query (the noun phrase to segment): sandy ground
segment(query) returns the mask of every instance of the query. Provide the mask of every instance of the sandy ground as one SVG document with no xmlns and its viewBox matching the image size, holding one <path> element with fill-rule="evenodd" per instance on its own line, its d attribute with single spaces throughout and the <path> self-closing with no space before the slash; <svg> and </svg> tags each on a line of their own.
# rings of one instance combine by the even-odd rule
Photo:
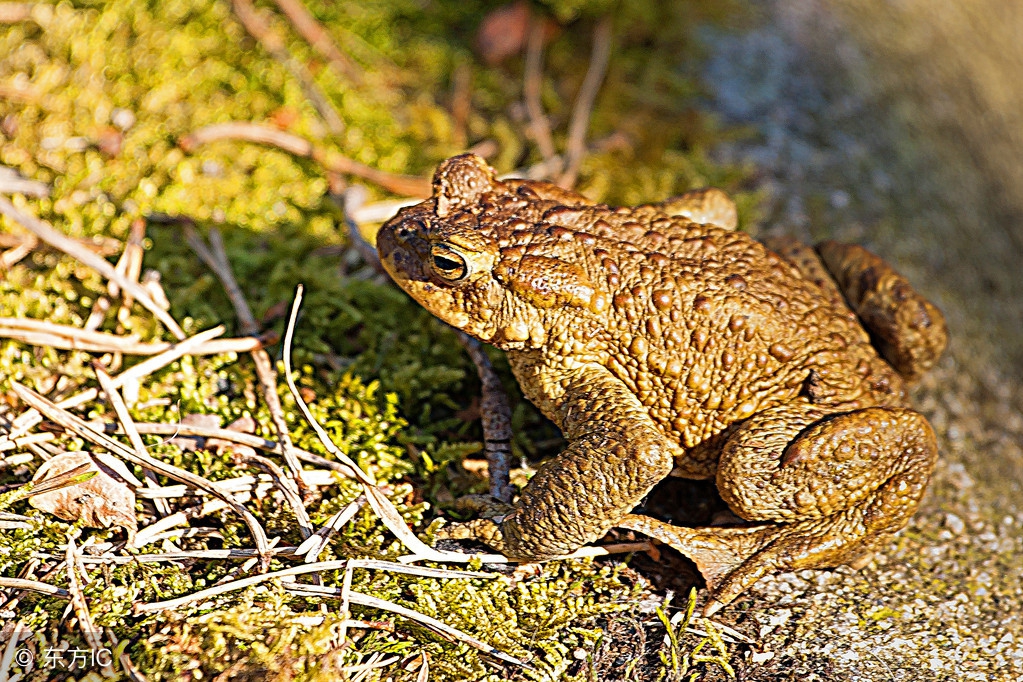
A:
<svg viewBox="0 0 1023 682">
<path fill-rule="evenodd" d="M 975 125 L 970 112 L 1000 113 L 983 96 L 960 87 L 973 69 L 995 102 L 1004 65 L 986 62 L 998 45 L 982 54 L 946 29 L 960 21 L 931 2 L 932 18 L 915 0 L 881 3 L 909 26 L 897 33 L 889 16 L 882 30 L 866 26 L 870 2 L 858 0 L 778 0 L 761 4 L 763 21 L 743 32 L 707 34 L 712 107 L 726 123 L 750 126 L 753 136 L 715 150 L 721 160 L 751 162 L 770 209 L 760 233 L 786 232 L 812 241 L 830 237 L 862 243 L 890 260 L 943 309 L 950 325 L 951 346 L 938 368 L 917 387 L 914 397 L 939 434 L 941 459 L 931 490 L 912 524 L 867 569 L 788 573 L 760 581 L 745 630 L 756 630 L 771 659 L 747 666 L 741 677 L 750 680 L 1023 680 L 1023 509 L 1020 504 L 1023 475 L 1023 228 L 1023 185 L 1005 190 L 1023 176 L 1023 155 L 1012 159 L 1004 148 L 1023 133 L 1008 117 Z M 1005 107 L 1023 98 L 1023 82 L 1005 81 Z M 1013 32 L 970 33 L 974 43 L 1003 40 Z"/>
</svg>

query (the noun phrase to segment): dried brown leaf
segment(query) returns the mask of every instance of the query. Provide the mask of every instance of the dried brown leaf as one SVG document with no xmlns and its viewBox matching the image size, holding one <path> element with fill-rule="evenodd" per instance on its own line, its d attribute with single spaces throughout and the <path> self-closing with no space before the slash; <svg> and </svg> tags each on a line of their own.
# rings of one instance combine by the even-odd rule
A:
<svg viewBox="0 0 1023 682">
<path fill-rule="evenodd" d="M 89 466 L 87 471 L 96 471 L 97 475 L 79 484 L 32 496 L 28 501 L 33 507 L 68 521 L 82 519 L 87 526 L 102 528 L 117 526 L 127 529 L 130 538 L 137 532 L 138 526 L 135 511 L 135 496 L 133 486 L 141 485 L 123 463 L 113 457 L 82 452 L 65 452 L 54 457 L 39 468 L 33 478 L 34 483 L 39 484 L 84 464 Z"/>
</svg>

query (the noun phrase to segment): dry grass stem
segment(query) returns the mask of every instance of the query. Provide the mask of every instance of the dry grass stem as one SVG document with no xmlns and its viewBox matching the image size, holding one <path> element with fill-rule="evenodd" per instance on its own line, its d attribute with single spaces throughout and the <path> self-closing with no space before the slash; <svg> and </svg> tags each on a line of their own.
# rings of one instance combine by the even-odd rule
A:
<svg viewBox="0 0 1023 682">
<path fill-rule="evenodd" d="M 179 608 L 187 604 L 258 584 L 272 579 L 305 574 L 346 569 L 349 560 L 333 560 L 321 562 L 309 563 L 255 576 L 250 576 L 171 600 L 135 605 L 134 610 L 136 614 L 148 613 Z M 390 562 L 377 561 L 369 565 L 358 564 L 357 566 L 395 572 L 410 573 L 410 569 L 417 571 L 414 575 L 428 575 L 432 577 L 455 579 L 468 579 L 493 578 L 497 575 L 470 571 L 451 571 L 436 569 L 427 569 L 430 573 L 421 573 L 424 569 L 409 567 Z"/>
<path fill-rule="evenodd" d="M 9 269 L 26 257 L 35 248 L 36 244 L 29 241 L 27 241 L 19 245 L 9 249 L 0 254 L 0 272 Z"/>
<path fill-rule="evenodd" d="M 371 507 L 389 530 L 419 559 L 441 561 L 460 561 L 467 560 L 465 556 L 450 552 L 441 552 L 430 547 L 420 540 L 411 530 L 396 509 L 376 483 L 372 475 L 364 471 L 334 444 L 310 411 L 293 380 L 290 353 L 294 327 L 303 294 L 303 288 L 301 284 L 297 288 L 285 335 L 283 356 L 285 367 L 285 379 L 296 403 L 303 415 L 326 449 L 333 455 L 353 470 L 358 481 L 363 484 L 364 492 Z"/>
<path fill-rule="evenodd" d="M 352 591 L 349 598 L 353 604 L 379 609 L 403 616 L 420 624 L 450 641 L 458 641 L 469 645 L 502 661 L 527 669 L 533 669 L 530 665 L 456 629 L 438 620 L 415 611 L 386 600 Z"/>
<path fill-rule="evenodd" d="M 139 530 L 131 544 L 131 548 L 138 549 L 157 540 L 162 533 L 176 527 L 185 525 L 194 519 L 201 518 L 222 510 L 229 506 L 224 500 L 214 499 L 177 511 Z M 236 502 L 241 503 L 252 499 L 249 494 L 241 493 L 234 498 Z"/>
<path fill-rule="evenodd" d="M 264 399 L 279 437 L 284 460 L 291 472 L 291 481 L 295 489 L 287 491 L 285 495 L 299 500 L 298 505 L 292 504 L 292 510 L 304 539 L 313 533 L 312 526 L 300 497 L 302 487 L 301 476 L 302 466 L 295 453 L 283 409 L 277 391 L 277 373 L 269 354 L 261 348 L 251 352 Z M 215 228 L 210 231 L 210 245 L 206 245 L 189 220 L 185 222 L 185 235 L 188 243 L 220 280 L 234 308 L 244 334 L 255 335 L 259 333 L 259 326 L 233 274 L 220 233 Z"/>
<path fill-rule="evenodd" d="M 81 585 L 78 573 L 79 568 L 76 558 L 76 545 L 74 536 L 69 534 L 66 549 L 66 571 L 68 579 L 68 591 L 70 595 L 71 603 L 78 621 L 79 627 L 86 642 L 94 653 L 104 648 L 100 636 L 100 632 L 93 623 Z M 114 674 L 109 661 L 101 664 L 104 676 L 112 678 Z"/>
<path fill-rule="evenodd" d="M 142 268 L 146 222 L 140 218 L 136 218 L 131 224 L 129 236 L 115 269 L 131 282 L 138 283 Z M 121 299 L 121 304 L 116 315 L 119 325 L 125 324 L 127 320 L 133 300 L 130 292 L 125 292 Z M 120 296 L 120 289 L 115 282 L 108 282 L 108 294 L 113 298 Z M 162 308 L 167 309 L 163 302 L 154 298 L 154 302 Z"/>
<path fill-rule="evenodd" d="M 0 576 L 0 589 L 7 589 L 28 590 L 47 595 L 65 598 L 70 598 L 70 594 L 67 590 L 39 581 L 20 578 L 10 578 Z"/>
<path fill-rule="evenodd" d="M 117 388 L 113 387 L 113 379 L 95 362 L 93 367 L 103 391 L 136 454 L 143 457 L 148 455 L 145 444 L 135 427 L 134 422 L 122 397 Z M 169 505 L 165 499 L 155 499 L 154 504 L 160 518 L 171 514 Z M 152 489 L 161 487 L 154 472 L 148 469 L 144 469 L 144 475 L 147 486 Z"/>
<path fill-rule="evenodd" d="M 199 146 L 218 140 L 240 140 L 275 147 L 299 157 L 311 159 L 322 167 L 325 171 L 356 176 L 399 195 L 426 198 L 432 195 L 431 182 L 425 178 L 388 173 L 357 162 L 334 151 L 317 146 L 304 138 L 266 125 L 237 121 L 207 126 L 179 139 L 179 145 L 187 152 L 191 152 Z"/>
<path fill-rule="evenodd" d="M 570 121 L 564 171 L 558 180 L 558 184 L 567 189 L 574 187 L 586 150 L 585 138 L 590 118 L 599 88 L 604 78 L 609 59 L 612 35 L 612 17 L 606 16 L 598 23 L 594 32 L 590 63 L 574 105 Z"/>
<path fill-rule="evenodd" d="M 160 369 L 218 336 L 223 335 L 224 326 L 217 326 L 173 345 L 165 351 L 136 365 L 113 378 L 113 384 L 117 389 L 139 380 Z M 37 410 L 29 409 L 14 420 L 5 436 L 0 437 L 0 448 L 4 443 L 20 437 L 41 421 L 41 416 Z M 59 402 L 57 406 L 63 409 L 70 409 L 86 403 L 96 398 L 100 392 L 95 388 L 90 388 Z"/>
<path fill-rule="evenodd" d="M 0 317 L 0 338 L 7 338 L 31 345 L 51 347 L 63 350 L 77 350 L 96 353 L 121 353 L 127 355 L 156 355 L 167 351 L 174 345 L 167 342 L 145 343 L 130 337 L 111 333 L 94 331 L 32 319 Z M 250 352 L 276 340 L 276 334 L 262 336 L 214 340 L 190 351 L 189 355 L 207 355 Z"/>
<path fill-rule="evenodd" d="M 253 447 L 280 455 L 284 453 L 279 443 L 257 436 L 227 429 L 184 424 L 143 423 L 136 422 L 136 429 L 143 434 L 182 436 L 192 436 L 204 438 L 215 438 Z M 333 470 L 348 478 L 356 478 L 356 474 L 349 466 L 325 458 L 317 454 L 298 448 L 294 448 L 295 455 L 304 462 Z M 90 422 L 90 426 L 108 433 L 116 433 L 121 432 L 116 425 Z M 303 481 L 308 471 L 303 470 Z M 4 445 L 0 441 L 0 448 Z"/>
<path fill-rule="evenodd" d="M 267 472 L 273 483 L 273 487 L 279 490 L 287 503 L 296 519 L 300 534 L 303 540 L 312 536 L 314 532 L 312 524 L 305 509 L 301 494 L 293 479 L 289 478 L 281 468 L 270 459 L 260 455 L 254 454 L 236 453 L 237 458 L 243 462 L 261 469 Z"/>
<path fill-rule="evenodd" d="M 304 556 L 305 561 L 310 563 L 318 560 L 319 555 L 329 542 L 333 535 L 351 520 L 366 503 L 365 495 L 360 495 L 357 499 L 345 506 L 345 508 L 332 515 L 322 528 L 308 538 L 296 549 L 296 553 Z"/>
<path fill-rule="evenodd" d="M 124 291 L 131 295 L 144 307 L 154 314 L 178 340 L 186 339 L 186 335 L 171 315 L 154 301 L 140 284 L 131 281 L 122 275 L 106 260 L 85 248 L 77 241 L 64 235 L 45 222 L 20 210 L 4 197 L 0 195 L 0 212 L 27 229 L 44 242 L 74 258 L 120 286 Z"/>
<path fill-rule="evenodd" d="M 248 493 L 257 498 L 262 497 L 266 492 L 274 487 L 271 476 L 264 474 L 254 476 L 248 475 L 217 481 L 218 487 L 233 494 L 242 493 Z M 149 489 L 142 489 L 137 492 L 138 496 L 147 499 L 158 499 L 175 498 L 202 495 L 203 492 L 186 485 L 179 484 Z M 307 487 L 320 487 L 333 485 L 338 482 L 335 472 L 323 470 L 303 470 L 303 481 Z"/>
<path fill-rule="evenodd" d="M 14 659 L 15 654 L 22 639 L 31 636 L 31 631 L 20 619 L 15 625 L 0 662 L 0 682 L 10 682 L 9 672 Z"/>
</svg>

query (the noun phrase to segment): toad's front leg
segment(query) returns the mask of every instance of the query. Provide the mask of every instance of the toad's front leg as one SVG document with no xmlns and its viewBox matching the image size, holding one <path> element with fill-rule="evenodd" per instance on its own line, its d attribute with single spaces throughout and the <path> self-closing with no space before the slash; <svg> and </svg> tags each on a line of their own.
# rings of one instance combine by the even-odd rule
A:
<svg viewBox="0 0 1023 682">
<path fill-rule="evenodd" d="M 634 395 L 618 380 L 599 367 L 574 372 L 562 384 L 566 393 L 556 416 L 570 447 L 544 464 L 523 490 L 519 499 L 506 514 L 476 520 L 444 529 L 443 537 L 480 540 L 511 558 L 531 560 L 545 560 L 565 555 L 601 537 L 638 504 L 654 485 L 668 475 L 673 465 L 672 447 L 659 433 Z"/>
</svg>

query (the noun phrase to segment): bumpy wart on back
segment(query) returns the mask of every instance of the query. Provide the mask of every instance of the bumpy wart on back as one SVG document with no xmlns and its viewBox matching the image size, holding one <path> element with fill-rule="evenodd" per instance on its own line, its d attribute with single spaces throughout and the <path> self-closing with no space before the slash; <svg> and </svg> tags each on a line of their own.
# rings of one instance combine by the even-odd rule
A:
<svg viewBox="0 0 1023 682">
<path fill-rule="evenodd" d="M 697 190 L 658 204 L 613 209 L 547 183 L 518 180 L 499 181 L 481 158 L 466 154 L 444 162 L 435 173 L 433 198 L 403 210 L 380 229 L 377 248 L 393 280 L 441 320 L 505 351 L 525 395 L 562 429 L 569 447 L 542 466 L 512 506 L 488 503 L 480 519 L 447 528 L 449 537 L 477 538 L 512 557 L 541 561 L 569 553 L 620 525 L 665 541 L 695 561 L 712 592 L 706 610 L 713 613 L 767 573 L 856 563 L 907 522 L 925 490 L 936 456 L 935 436 L 925 418 L 908 407 L 903 380 L 916 378 L 936 361 L 946 342 L 942 315 L 885 262 L 860 247 L 829 242 L 815 249 L 784 238 L 765 245 L 736 230 L 735 205 L 718 189 Z M 741 523 L 686 529 L 630 513 L 653 486 L 670 473 L 689 478 L 714 478 L 721 495 Z"/>
</svg>

